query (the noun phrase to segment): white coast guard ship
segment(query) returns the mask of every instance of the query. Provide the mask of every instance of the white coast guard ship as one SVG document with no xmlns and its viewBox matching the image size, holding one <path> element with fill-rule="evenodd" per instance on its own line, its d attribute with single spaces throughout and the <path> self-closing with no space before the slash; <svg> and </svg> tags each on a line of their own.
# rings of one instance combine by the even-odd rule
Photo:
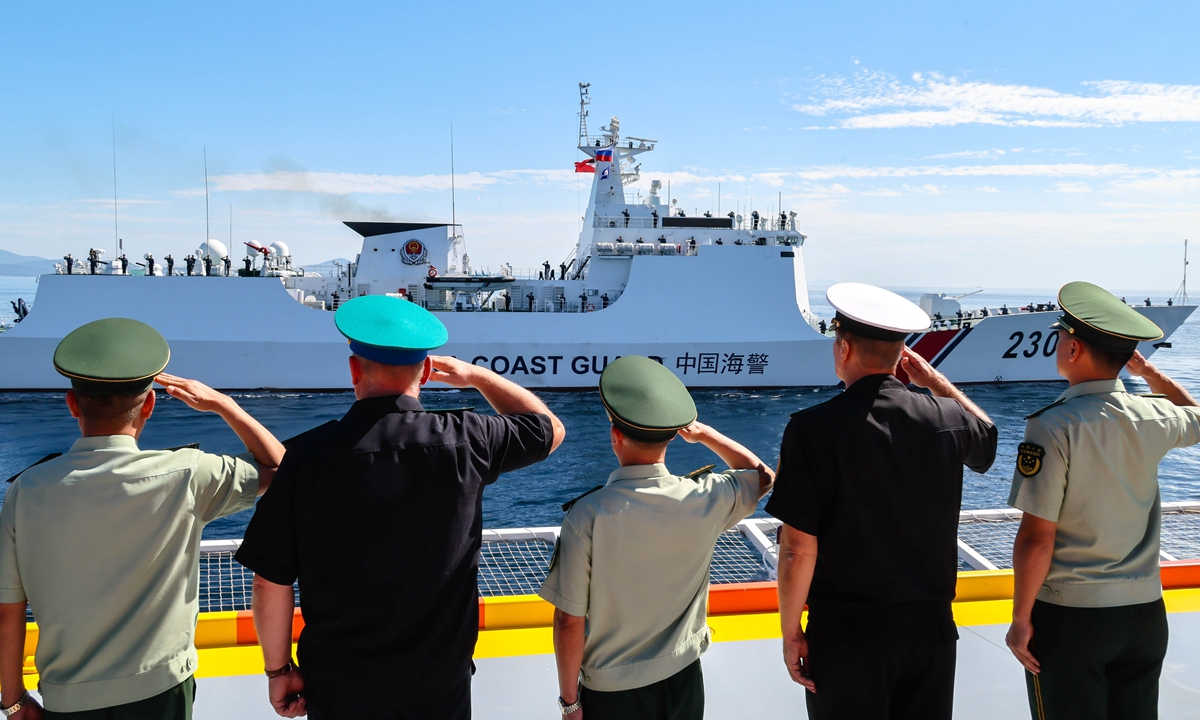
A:
<svg viewBox="0 0 1200 720">
<path fill-rule="evenodd" d="M 349 385 L 346 342 L 334 327 L 332 311 L 348 299 L 369 294 L 395 294 L 435 311 L 449 329 L 450 342 L 442 352 L 491 369 L 523 385 L 538 388 L 592 388 L 606 364 L 622 355 L 642 354 L 659 360 L 692 387 L 783 387 L 836 385 L 825 321 L 811 313 L 803 253 L 806 236 L 797 229 L 796 213 L 689 216 L 660 196 L 661 183 L 652 180 L 647 198 L 630 197 L 623 188 L 641 178 L 638 157 L 653 150 L 658 141 L 622 135 L 616 117 L 595 136 L 587 132 L 588 85 L 580 84 L 579 171 L 594 175 L 585 220 L 574 249 L 556 268 L 547 262 L 540 270 L 487 272 L 472 267 L 461 228 L 458 224 L 346 222 L 363 240 L 355 261 L 326 268 L 295 268 L 283 242 L 266 247 L 248 242 L 248 255 L 236 264 L 223 244 L 211 239 L 181 263 L 168 256 L 131 264 L 124 254 L 106 263 L 94 248 L 86 261 L 67 256 L 56 275 L 42 276 L 33 310 L 17 309 L 21 322 L 0 335 L 0 389 L 62 389 L 68 383 L 52 369 L 51 357 L 58 340 L 83 323 L 109 316 L 132 317 L 156 327 L 172 345 L 171 371 L 225 389 L 345 389 Z M 932 331 L 911 336 L 907 343 L 958 383 L 1057 380 L 1053 357 L 1057 336 L 1046 329 L 1056 314 L 1051 306 L 962 313 L 956 299 L 930 295 L 922 303 L 935 322 Z M 1138 307 L 1170 336 L 1194 309 L 1194 305 Z M 1167 338 L 1140 348 L 1149 357 Z"/>
</svg>

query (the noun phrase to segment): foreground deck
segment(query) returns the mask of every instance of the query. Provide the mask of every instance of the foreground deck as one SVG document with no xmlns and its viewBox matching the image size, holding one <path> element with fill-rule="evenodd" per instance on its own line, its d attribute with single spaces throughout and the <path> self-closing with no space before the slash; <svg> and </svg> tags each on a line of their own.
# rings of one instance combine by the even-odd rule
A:
<svg viewBox="0 0 1200 720">
<path fill-rule="evenodd" d="M 720 537 L 712 565 L 709 610 L 714 643 L 703 659 L 709 718 L 766 716 L 803 717 L 803 691 L 791 682 L 781 662 L 779 620 L 775 596 L 776 520 L 752 519 Z M 476 651 L 477 672 L 473 687 L 475 717 L 489 720 L 559 717 L 554 701 L 558 693 L 550 628 L 553 607 L 534 595 L 546 574 L 558 527 L 485 531 L 480 573 L 480 636 Z M 1004 646 L 1012 594 L 1011 547 L 1021 513 L 1000 510 L 965 512 L 960 516 L 958 597 L 953 608 L 960 632 L 955 711 L 963 718 L 1028 718 L 1022 669 Z M 200 650 L 199 685 L 195 718 L 277 718 L 267 703 L 261 657 L 249 610 L 251 574 L 232 559 L 239 541 L 204 542 L 201 570 L 201 614 L 195 643 Z M 1163 673 L 1160 706 L 1162 718 L 1199 718 L 1200 708 L 1200 502 L 1164 505 L 1162 574 L 1171 630 L 1171 643 Z M 36 643 L 36 625 L 32 625 L 25 653 L 31 656 Z M 304 623 L 297 610 L 294 638 Z M 25 672 L 34 674 L 30 656 Z M 26 678 L 32 688 L 37 677 Z"/>
</svg>

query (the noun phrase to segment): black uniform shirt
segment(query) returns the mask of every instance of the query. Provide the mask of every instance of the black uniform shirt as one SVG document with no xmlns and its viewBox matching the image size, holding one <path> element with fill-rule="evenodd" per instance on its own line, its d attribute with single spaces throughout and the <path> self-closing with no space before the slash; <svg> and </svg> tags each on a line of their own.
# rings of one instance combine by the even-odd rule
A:
<svg viewBox="0 0 1200 720">
<path fill-rule="evenodd" d="M 299 662 L 313 691 L 372 686 L 383 692 L 435 693 L 459 687 L 469 676 L 478 629 L 477 573 L 481 543 L 483 488 L 504 473 L 535 463 L 550 454 L 553 432 L 549 417 L 539 414 L 483 415 L 468 411 L 445 413 L 425 412 L 417 399 L 406 396 L 388 396 L 356 401 L 341 421 L 317 428 L 292 441 L 269 489 L 260 500 L 235 559 L 270 582 L 287 585 L 298 579 L 305 626 L 299 640 Z"/>
<path fill-rule="evenodd" d="M 985 472 L 995 459 L 997 428 L 977 418 L 956 401 L 910 391 L 892 375 L 878 375 L 861 378 L 839 396 L 793 415 L 783 435 L 778 474 L 766 511 L 791 527 L 818 538 L 818 556 L 808 601 L 811 609 L 853 609 L 868 605 L 938 603 L 947 609 L 954 597 L 957 572 L 957 530 L 964 463 L 977 472 Z"/>
</svg>

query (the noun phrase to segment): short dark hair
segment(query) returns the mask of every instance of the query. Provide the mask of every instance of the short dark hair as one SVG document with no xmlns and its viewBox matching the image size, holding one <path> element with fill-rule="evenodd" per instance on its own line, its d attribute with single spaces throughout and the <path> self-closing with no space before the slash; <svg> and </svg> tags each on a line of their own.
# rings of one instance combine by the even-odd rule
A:
<svg viewBox="0 0 1200 720">
<path fill-rule="evenodd" d="M 619 426 L 614 423 L 614 427 L 619 431 L 628 443 L 647 451 L 664 449 L 676 438 L 676 433 L 672 433 L 667 439 L 651 441 L 638 438 L 631 435 Z"/>
<path fill-rule="evenodd" d="M 140 393 L 125 395 L 91 395 L 74 390 L 78 404 L 80 415 L 90 421 L 107 424 L 112 423 L 120 423 L 125 424 L 132 423 L 138 416 L 147 396 L 152 390 L 148 389 Z"/>
<path fill-rule="evenodd" d="M 850 339 L 861 354 L 865 356 L 871 366 L 879 368 L 894 368 L 898 363 L 903 353 L 904 340 L 883 340 L 868 338 L 853 332 L 843 327 L 839 327 L 836 333 L 839 339 L 843 340 Z"/>
<path fill-rule="evenodd" d="M 1114 376 L 1118 375 L 1134 355 L 1134 351 L 1115 351 L 1102 348 L 1086 340 L 1077 337 L 1080 343 L 1086 346 L 1095 359 L 1095 363 L 1100 369 L 1113 374 Z"/>
</svg>

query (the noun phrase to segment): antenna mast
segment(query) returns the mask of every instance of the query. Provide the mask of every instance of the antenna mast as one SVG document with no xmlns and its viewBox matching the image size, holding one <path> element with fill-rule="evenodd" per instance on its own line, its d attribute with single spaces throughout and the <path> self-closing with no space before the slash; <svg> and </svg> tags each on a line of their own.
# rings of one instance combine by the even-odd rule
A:
<svg viewBox="0 0 1200 720">
<path fill-rule="evenodd" d="M 590 99 L 588 91 L 590 87 L 590 83 L 583 83 L 579 83 L 580 99 L 580 110 L 579 115 L 580 119 L 579 140 L 579 146 L 583 146 L 587 144 L 587 130 L 586 119 L 589 115 L 585 107 L 590 104 Z"/>
<path fill-rule="evenodd" d="M 455 189 L 454 151 L 453 126 L 453 122 L 450 125 L 450 144 L 451 174 L 452 196 L 452 226 L 456 228 L 456 212 Z"/>
<path fill-rule="evenodd" d="M 119 256 L 119 247 L 120 243 L 119 239 L 118 220 L 117 185 L 116 151 L 115 138 L 115 111 L 112 116 L 112 136 L 113 158 L 113 174 L 114 196 L 114 239 L 117 250 L 114 260 Z"/>
<path fill-rule="evenodd" d="M 1184 245 L 1183 279 L 1181 284 L 1175 295 L 1175 300 L 1184 305 L 1189 304 L 1189 300 L 1186 287 L 1187 275 L 1187 268 L 1189 263 L 1187 258 L 1188 240 L 1185 238 Z"/>
<path fill-rule="evenodd" d="M 206 151 L 206 145 L 203 150 L 204 154 L 204 166 L 205 188 L 206 210 L 206 233 L 204 241 L 206 244 L 210 236 L 209 205 L 209 196 L 207 170 Z"/>
</svg>

